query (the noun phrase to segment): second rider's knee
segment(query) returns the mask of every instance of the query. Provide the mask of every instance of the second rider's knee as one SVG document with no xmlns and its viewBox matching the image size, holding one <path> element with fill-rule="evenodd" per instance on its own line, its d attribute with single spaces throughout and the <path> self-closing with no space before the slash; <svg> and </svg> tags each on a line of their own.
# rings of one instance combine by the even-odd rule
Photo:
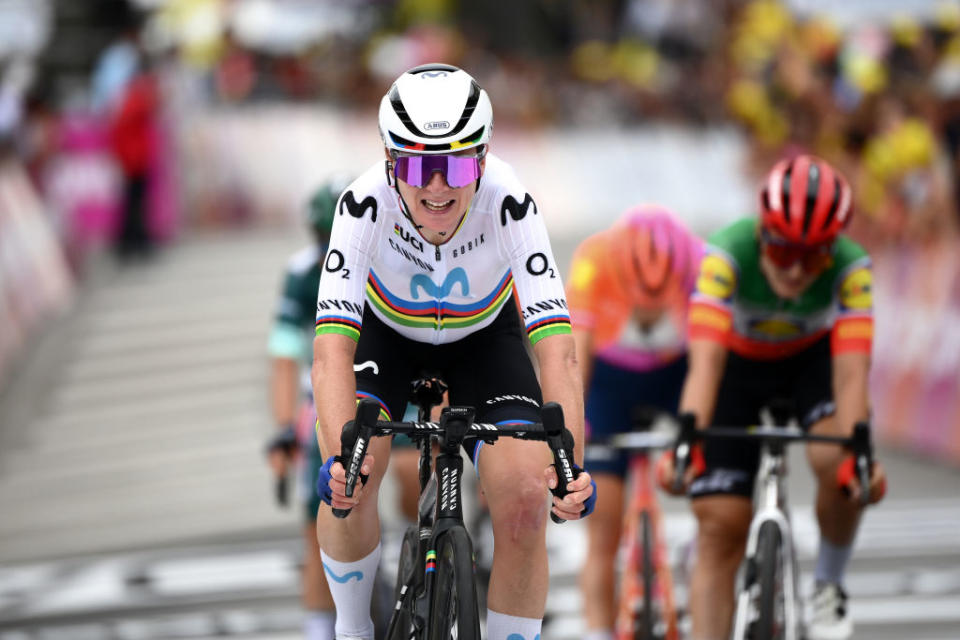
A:
<svg viewBox="0 0 960 640">
<path fill-rule="evenodd" d="M 698 523 L 698 558 L 702 561 L 738 561 L 744 547 L 749 527 L 749 516 L 744 520 L 720 509 L 701 509 L 696 511 Z"/>
</svg>

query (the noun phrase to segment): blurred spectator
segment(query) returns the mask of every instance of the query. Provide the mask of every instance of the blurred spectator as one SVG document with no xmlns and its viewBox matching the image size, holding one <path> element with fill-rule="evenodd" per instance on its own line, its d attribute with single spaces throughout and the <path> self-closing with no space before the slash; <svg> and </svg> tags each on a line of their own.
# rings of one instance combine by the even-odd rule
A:
<svg viewBox="0 0 960 640">
<path fill-rule="evenodd" d="M 135 69 L 115 95 L 109 97 L 107 104 L 111 146 L 121 169 L 124 183 L 122 213 L 114 249 L 119 258 L 146 257 L 153 249 L 147 221 L 148 183 L 151 166 L 156 156 L 156 134 L 159 96 L 155 77 L 146 66 L 146 61 L 140 41 L 139 21 L 134 21 L 135 26 L 125 32 L 118 47 L 132 47 L 137 61 Z"/>
</svg>

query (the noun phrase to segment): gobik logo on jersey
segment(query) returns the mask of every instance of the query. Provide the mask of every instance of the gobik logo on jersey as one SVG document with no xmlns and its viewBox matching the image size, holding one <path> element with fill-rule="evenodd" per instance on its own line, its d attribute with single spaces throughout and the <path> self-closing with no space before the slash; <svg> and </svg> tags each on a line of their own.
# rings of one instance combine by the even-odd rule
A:
<svg viewBox="0 0 960 640">
<path fill-rule="evenodd" d="M 506 196 L 502 204 L 501 211 L 501 225 L 506 227 L 508 214 L 515 221 L 519 221 L 525 218 L 532 207 L 533 215 L 537 215 L 538 211 L 534 201 L 527 192 L 522 203 L 518 202 L 513 196 Z"/>
<path fill-rule="evenodd" d="M 345 209 L 352 217 L 360 219 L 364 217 L 368 208 L 371 212 L 371 221 L 376 223 L 377 215 L 377 200 L 372 196 L 368 196 L 358 203 L 355 198 L 353 191 L 347 191 L 342 197 L 341 201 L 340 214 L 342 215 Z"/>
</svg>

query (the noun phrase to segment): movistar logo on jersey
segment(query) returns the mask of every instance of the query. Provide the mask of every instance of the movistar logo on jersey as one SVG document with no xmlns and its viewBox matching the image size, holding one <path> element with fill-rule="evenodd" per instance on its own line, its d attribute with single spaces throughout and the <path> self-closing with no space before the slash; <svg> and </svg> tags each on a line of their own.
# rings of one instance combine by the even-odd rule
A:
<svg viewBox="0 0 960 640">
<path fill-rule="evenodd" d="M 371 221 L 376 223 L 377 217 L 377 200 L 372 196 L 368 196 L 358 203 L 352 190 L 347 192 L 341 197 L 341 206 L 339 212 L 341 216 L 345 212 L 355 218 L 362 219 L 368 210 L 371 212 Z"/>
<path fill-rule="evenodd" d="M 412 277 L 410 285 L 410 289 L 411 295 L 415 300 L 420 298 L 421 291 L 427 294 L 428 297 L 439 299 L 445 298 L 452 292 L 454 285 L 459 284 L 462 297 L 469 295 L 469 284 L 466 272 L 463 268 L 458 267 L 451 270 L 447 275 L 441 285 L 437 285 L 426 274 L 417 274 Z"/>
<path fill-rule="evenodd" d="M 523 201 L 519 202 L 511 195 L 506 196 L 501 207 L 501 225 L 506 227 L 508 214 L 514 221 L 523 220 L 531 210 L 534 215 L 538 214 L 537 206 L 529 193 L 526 193 Z"/>
</svg>

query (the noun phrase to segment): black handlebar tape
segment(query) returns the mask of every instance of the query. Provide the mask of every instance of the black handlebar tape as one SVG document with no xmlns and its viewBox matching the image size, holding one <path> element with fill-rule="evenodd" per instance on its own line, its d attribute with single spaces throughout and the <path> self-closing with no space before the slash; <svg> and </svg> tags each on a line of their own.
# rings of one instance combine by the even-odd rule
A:
<svg viewBox="0 0 960 640">
<path fill-rule="evenodd" d="M 870 500 L 870 478 L 873 466 L 873 454 L 869 424 L 863 421 L 855 423 L 852 442 L 855 458 L 855 462 L 858 479 L 861 488 L 860 503 L 864 506 L 868 505 Z"/>
<path fill-rule="evenodd" d="M 567 485 L 578 477 L 580 472 L 574 463 L 573 452 L 574 443 L 572 435 L 566 428 L 562 408 L 558 403 L 552 402 L 543 405 L 541 409 L 541 418 L 547 442 L 553 454 L 555 467 L 558 477 L 557 487 L 551 492 L 562 500 L 569 492 Z M 550 511 L 551 520 L 558 524 L 566 521 Z"/>
<path fill-rule="evenodd" d="M 673 449 L 675 470 L 672 483 L 674 491 L 678 493 L 683 489 L 686 472 L 691 460 L 691 451 L 694 440 L 696 428 L 696 416 L 692 413 L 683 413 L 678 416 L 680 425 L 678 437 Z"/>
<path fill-rule="evenodd" d="M 380 410 L 380 406 L 378 402 L 370 398 L 363 398 L 358 404 L 355 419 L 345 424 L 341 434 L 341 451 L 340 460 L 345 469 L 345 495 L 349 497 L 353 495 L 370 439 L 373 435 Z M 332 511 L 337 518 L 344 518 L 349 514 L 350 509 L 336 509 Z"/>
</svg>

